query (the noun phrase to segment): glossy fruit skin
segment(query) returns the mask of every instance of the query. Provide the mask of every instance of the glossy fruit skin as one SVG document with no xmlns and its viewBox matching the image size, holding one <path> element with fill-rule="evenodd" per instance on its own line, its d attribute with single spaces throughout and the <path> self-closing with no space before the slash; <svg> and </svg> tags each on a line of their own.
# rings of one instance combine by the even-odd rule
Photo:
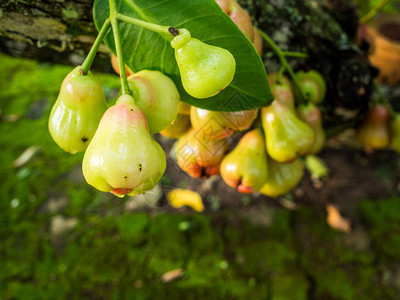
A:
<svg viewBox="0 0 400 300">
<path fill-rule="evenodd" d="M 180 103 L 180 95 L 173 81 L 169 77 L 158 71 L 143 70 L 128 77 L 128 84 L 136 104 L 144 113 L 148 121 L 150 133 L 153 134 L 162 130 L 171 124 L 177 116 L 179 103 Z"/>
<path fill-rule="evenodd" d="M 228 150 L 228 143 L 224 140 L 215 140 L 209 139 L 201 132 L 192 129 L 178 140 L 176 146 L 176 152 L 177 162 L 181 169 L 194 178 L 205 177 L 218 174 L 220 163 Z"/>
<path fill-rule="evenodd" d="M 175 49 L 175 57 L 179 68 L 183 86 L 187 93 L 195 98 L 201 99 L 211 97 L 216 95 L 230 84 L 234 77 L 236 68 L 236 62 L 232 54 L 226 49 L 205 44 L 197 39 L 192 38 L 188 30 L 180 28 L 179 33 L 171 42 L 171 46 Z"/>
<path fill-rule="evenodd" d="M 274 95 L 274 99 L 278 100 L 286 105 L 294 111 L 295 109 L 295 103 L 293 91 L 291 83 L 289 79 L 285 76 L 281 76 L 280 81 L 281 82 L 277 82 L 278 74 L 279 73 L 272 73 L 268 75 L 268 79 L 271 89 L 272 94 Z"/>
<path fill-rule="evenodd" d="M 116 57 L 113 53 L 111 56 L 111 64 L 115 72 L 119 75 L 120 73 L 119 65 L 117 55 Z M 129 67 L 125 65 L 125 70 L 126 74 L 128 77 L 134 74 L 134 73 Z"/>
<path fill-rule="evenodd" d="M 356 137 L 359 143 L 370 149 L 382 149 L 388 147 L 390 144 L 390 113 L 388 109 L 385 105 L 380 104 L 376 104 L 368 111 L 363 121 L 356 131 Z"/>
<path fill-rule="evenodd" d="M 117 195 L 123 195 L 128 194 L 133 195 L 146 192 L 154 187 L 163 175 L 166 167 L 166 162 L 165 153 L 157 142 L 150 136 L 147 121 L 145 115 L 134 102 L 133 98 L 128 95 L 121 95 L 116 104 L 108 109 L 104 115 L 100 123 L 95 135 L 84 156 L 82 168 L 84 177 L 89 184 L 101 191 L 113 193 Z"/>
<path fill-rule="evenodd" d="M 274 198 L 287 193 L 297 185 L 300 181 L 304 174 L 304 164 L 299 158 L 293 162 L 289 163 L 280 163 L 273 160 L 269 158 L 268 165 L 268 178 L 266 182 L 260 190 L 261 194 Z"/>
<path fill-rule="evenodd" d="M 274 96 L 274 99 L 284 104 L 288 107 L 293 111 L 295 111 L 295 104 L 294 95 L 291 87 L 292 86 L 281 83 L 280 84 L 276 83 L 275 84 L 271 86 L 271 91 Z"/>
<path fill-rule="evenodd" d="M 308 99 L 312 102 L 316 104 L 321 103 L 324 99 L 326 95 L 326 89 L 327 91 L 326 83 L 324 79 L 320 73 L 315 70 L 311 70 L 307 72 L 301 71 L 297 72 L 296 75 L 302 90 L 305 95 L 309 97 Z"/>
<path fill-rule="evenodd" d="M 234 0 L 216 0 L 217 3 L 221 8 L 232 20 L 247 37 L 253 44 L 254 38 L 254 32 L 252 22 L 250 17 L 248 13 Z"/>
<path fill-rule="evenodd" d="M 208 134 L 210 139 L 220 139 L 225 138 L 231 135 L 236 131 L 240 131 L 248 129 L 256 118 L 258 114 L 258 109 L 252 110 L 241 111 L 233 112 L 220 112 L 207 110 L 192 106 L 191 109 L 190 116 L 192 127 L 196 130 L 204 130 Z"/>
<path fill-rule="evenodd" d="M 275 160 L 282 163 L 286 162 L 290 162 L 296 159 L 300 155 L 308 154 L 314 144 L 314 132 L 310 127 L 296 116 L 288 106 L 276 100 L 274 100 L 271 105 L 261 110 L 261 117 L 266 138 L 266 143 L 267 151 L 270 157 Z"/>
<path fill-rule="evenodd" d="M 228 13 L 230 9 L 231 3 L 234 0 L 216 0 L 216 2 L 221 8 L 224 12 L 228 14 Z"/>
<path fill-rule="evenodd" d="M 322 115 L 320 109 L 313 103 L 309 102 L 308 104 L 299 105 L 297 109 L 297 114 L 299 118 L 310 126 L 314 132 L 315 139 L 312 148 L 308 154 L 316 154 L 321 151 L 325 143 L 326 135 L 322 125 Z"/>
<path fill-rule="evenodd" d="M 250 41 L 251 42 L 253 43 L 254 39 L 254 32 L 253 25 L 251 19 L 249 15 L 237 2 L 233 0 L 231 2 L 228 14 L 234 22 L 239 28 L 247 37 Z"/>
<path fill-rule="evenodd" d="M 263 134 L 260 129 L 254 129 L 243 136 L 234 150 L 227 155 L 222 161 L 220 171 L 222 177 L 226 184 L 233 188 L 237 188 L 240 193 L 252 193 L 259 190 L 267 180 L 268 176 L 267 163 L 268 159 L 265 147 L 265 142 Z"/>
<path fill-rule="evenodd" d="M 392 142 L 392 148 L 398 153 L 400 153 L 400 114 L 398 113 L 396 113 L 391 122 L 391 126 Z"/>
<path fill-rule="evenodd" d="M 160 132 L 161 135 L 172 139 L 177 139 L 179 138 L 187 132 L 190 128 L 190 117 L 187 115 L 182 114 L 178 114 L 178 115 L 175 121 L 161 131 Z"/>
<path fill-rule="evenodd" d="M 54 141 L 64 150 L 73 154 L 73 153 L 85 151 L 94 135 L 101 118 L 107 108 L 107 104 L 101 84 L 90 72 L 86 75 L 81 75 L 80 70 L 82 66 L 78 66 L 66 76 L 63 82 L 57 99 L 51 111 L 48 126 L 51 135 Z"/>
</svg>

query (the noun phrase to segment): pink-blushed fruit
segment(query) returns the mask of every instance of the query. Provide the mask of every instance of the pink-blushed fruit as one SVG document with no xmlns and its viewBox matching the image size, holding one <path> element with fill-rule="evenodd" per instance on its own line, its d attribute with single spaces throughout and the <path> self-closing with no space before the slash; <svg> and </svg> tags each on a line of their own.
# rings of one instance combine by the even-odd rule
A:
<svg viewBox="0 0 400 300">
<path fill-rule="evenodd" d="M 257 29 L 255 27 L 253 28 L 254 32 L 254 37 L 253 44 L 256 50 L 260 57 L 262 57 L 263 53 L 263 41 L 261 36 Z"/>
<path fill-rule="evenodd" d="M 127 194 L 133 195 L 146 192 L 151 189 L 156 185 L 163 175 L 166 167 L 166 160 L 165 153 L 157 142 L 150 136 L 147 121 L 145 115 L 135 103 L 133 98 L 128 95 L 121 95 L 116 104 L 108 109 L 105 113 L 93 138 L 88 148 L 85 153 L 82 166 L 85 179 L 91 185 L 101 191 L 108 192 L 121 196 Z"/>
<path fill-rule="evenodd" d="M 260 129 L 254 129 L 243 136 L 234 150 L 227 155 L 222 161 L 220 169 L 220 172 L 223 179 L 230 187 L 237 188 L 240 193 L 252 193 L 259 190 L 267 180 L 268 176 L 267 163 L 268 160 L 265 148 L 265 142 L 263 134 Z"/>
<path fill-rule="evenodd" d="M 180 101 L 180 96 L 175 84 L 169 77 L 158 71 L 143 70 L 132 75 L 128 78 L 128 84 L 136 104 L 144 113 L 148 121 L 150 133 L 153 134 L 162 130 L 168 126 L 176 119 L 178 112 L 178 108 Z"/>
<path fill-rule="evenodd" d="M 374 104 L 371 108 L 367 113 L 363 121 L 356 131 L 356 137 L 359 143 L 360 143 L 369 149 L 382 149 L 388 147 L 390 144 L 390 121 L 391 117 L 388 109 L 385 105 L 381 104 Z"/>
<path fill-rule="evenodd" d="M 228 143 L 224 140 L 215 140 L 207 138 L 202 132 L 192 129 L 179 139 L 176 145 L 176 152 L 177 162 L 181 169 L 183 170 L 191 176 L 197 178 L 202 177 L 206 177 L 218 174 L 220 163 L 228 150 Z"/>
<path fill-rule="evenodd" d="M 313 146 L 308 154 L 316 154 L 321 151 L 325 143 L 326 137 L 325 131 L 322 126 L 322 115 L 320 109 L 316 105 L 311 102 L 307 103 L 309 104 L 304 104 L 300 105 L 297 109 L 297 114 L 299 118 L 310 126 L 314 132 L 315 137 Z"/>
<path fill-rule="evenodd" d="M 117 55 L 116 57 L 113 53 L 111 56 L 111 64 L 114 70 L 118 75 L 120 74 L 120 70 Z M 134 73 L 129 67 L 125 65 L 125 71 L 127 76 L 133 75 Z"/>
<path fill-rule="evenodd" d="M 81 66 L 78 66 L 66 76 L 63 82 L 57 99 L 51 111 L 48 126 L 51 135 L 54 141 L 64 150 L 68 152 L 73 153 L 85 151 L 96 131 L 98 125 L 103 114 L 107 108 L 107 104 L 101 84 L 90 72 L 85 75 L 81 70 Z"/>
</svg>

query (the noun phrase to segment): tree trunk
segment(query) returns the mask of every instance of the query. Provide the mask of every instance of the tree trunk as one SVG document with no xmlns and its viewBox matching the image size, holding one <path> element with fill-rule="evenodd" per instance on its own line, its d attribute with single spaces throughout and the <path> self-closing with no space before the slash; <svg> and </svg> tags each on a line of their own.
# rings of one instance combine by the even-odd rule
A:
<svg viewBox="0 0 400 300">
<path fill-rule="evenodd" d="M 46 62 L 68 64 L 76 65 L 81 63 L 88 52 L 94 40 L 97 33 L 92 20 L 92 9 L 93 1 L 89 0 L 28 0 L 24 1 L 2 0 L 0 3 L 0 51 L 13 56 L 27 57 Z M 106 47 L 100 47 L 100 59 L 96 59 L 94 67 L 103 71 L 111 71 L 108 55 L 108 51 Z"/>
<path fill-rule="evenodd" d="M 295 0 L 238 0 L 243 7 L 248 10 L 255 24 L 269 34 L 283 50 L 298 51 L 308 53 L 310 60 L 290 59 L 295 69 L 304 69 L 315 68 L 323 74 L 328 83 L 328 95 L 324 114 L 325 124 L 332 134 L 346 127 L 353 126 L 368 106 L 373 89 L 373 78 L 377 73 L 370 65 L 364 54 L 353 42 L 358 23 L 355 7 L 346 0 L 321 0 L 317 1 Z M 92 21 L 92 0 L 28 0 L 24 1 L 4 0 L 0 2 L 0 50 L 10 55 L 33 58 L 42 61 L 77 65 L 82 62 L 90 47 L 97 32 Z M 100 48 L 100 58 L 96 59 L 94 69 L 109 71 L 110 67 L 107 48 Z M 276 71 L 280 66 L 274 55 L 265 50 L 264 61 L 268 72 Z"/>
</svg>

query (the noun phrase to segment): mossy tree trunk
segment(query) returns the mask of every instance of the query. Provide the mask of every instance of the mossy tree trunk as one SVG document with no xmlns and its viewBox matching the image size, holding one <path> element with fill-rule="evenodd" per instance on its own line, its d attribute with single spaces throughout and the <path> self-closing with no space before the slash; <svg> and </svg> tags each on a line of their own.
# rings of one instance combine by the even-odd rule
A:
<svg viewBox="0 0 400 300">
<path fill-rule="evenodd" d="M 0 51 L 13 56 L 27 57 L 41 61 L 75 65 L 80 63 L 88 51 L 97 33 L 92 20 L 92 0 L 28 0 L 24 1 L 6 0 L 0 1 Z M 97 60 L 97 67 L 105 71 L 110 70 L 109 63 L 104 63 L 108 50 L 104 47 L 99 50 L 104 55 L 100 55 L 103 59 Z"/>
</svg>

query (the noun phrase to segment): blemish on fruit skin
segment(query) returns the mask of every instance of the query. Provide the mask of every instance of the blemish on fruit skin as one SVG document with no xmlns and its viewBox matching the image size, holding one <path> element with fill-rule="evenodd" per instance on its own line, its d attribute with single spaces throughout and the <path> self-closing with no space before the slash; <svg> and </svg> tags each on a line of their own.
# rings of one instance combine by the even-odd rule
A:
<svg viewBox="0 0 400 300">
<path fill-rule="evenodd" d="M 84 142 L 87 142 L 88 140 L 88 138 L 84 137 L 83 136 L 81 140 Z"/>
<path fill-rule="evenodd" d="M 118 188 L 114 189 L 110 192 L 118 196 L 124 195 L 128 194 L 134 190 L 131 188 Z"/>
<path fill-rule="evenodd" d="M 142 165 L 143 164 L 139 163 L 139 171 L 142 171 Z"/>
</svg>

